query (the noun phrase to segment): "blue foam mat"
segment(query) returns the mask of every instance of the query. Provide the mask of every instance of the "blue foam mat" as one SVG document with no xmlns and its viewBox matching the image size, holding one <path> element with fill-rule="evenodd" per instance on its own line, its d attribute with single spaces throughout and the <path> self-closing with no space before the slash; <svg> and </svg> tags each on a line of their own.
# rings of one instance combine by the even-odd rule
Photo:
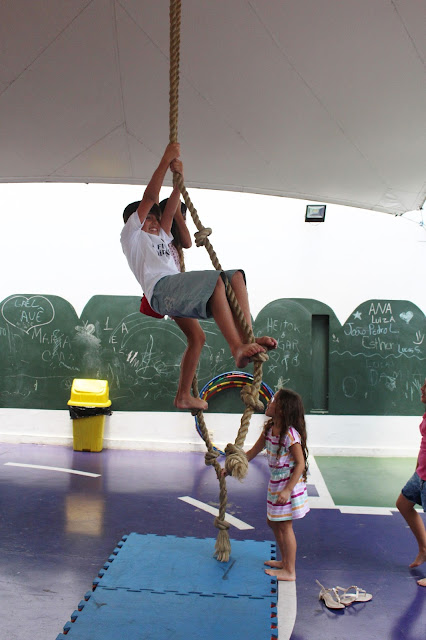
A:
<svg viewBox="0 0 426 640">
<path fill-rule="evenodd" d="M 81 612 L 76 612 L 75 622 L 67 624 L 68 635 L 62 634 L 56 639 L 83 640 L 116 640 L 121 637 L 130 640 L 169 638 L 176 640 L 187 640 L 191 638 L 216 638 L 221 637 L 245 640 L 252 638 L 269 640 L 271 633 L 270 607 L 265 599 L 258 599 L 224 596 L 180 594 L 170 594 L 97 588 Z"/>
<path fill-rule="evenodd" d="M 226 564 L 213 559 L 215 539 L 179 538 L 172 536 L 142 535 L 134 533 L 128 536 L 115 560 L 113 555 L 105 566 L 101 579 L 96 583 L 110 587 L 125 587 L 135 589 L 149 588 L 154 591 L 168 589 L 180 592 L 212 593 L 226 595 L 248 595 L 262 597 L 269 597 L 271 593 L 270 585 L 271 581 L 264 573 L 263 561 L 271 557 L 271 543 L 250 541 L 233 541 L 230 559 Z"/>
<path fill-rule="evenodd" d="M 106 563 L 94 583 L 95 591 L 87 594 L 64 628 L 64 634 L 57 635 L 57 640 L 65 638 L 80 640 L 116 640 L 117 636 L 130 640 L 164 636 L 182 640 L 201 635 L 207 639 L 224 633 L 236 640 L 245 640 L 249 637 L 269 639 L 275 632 L 271 628 L 271 616 L 276 616 L 276 582 L 264 573 L 263 561 L 275 553 L 270 542 L 232 541 L 232 552 L 229 562 L 221 563 L 213 559 L 215 539 L 178 538 L 171 536 L 144 535 L 133 533 L 124 537 Z"/>
</svg>

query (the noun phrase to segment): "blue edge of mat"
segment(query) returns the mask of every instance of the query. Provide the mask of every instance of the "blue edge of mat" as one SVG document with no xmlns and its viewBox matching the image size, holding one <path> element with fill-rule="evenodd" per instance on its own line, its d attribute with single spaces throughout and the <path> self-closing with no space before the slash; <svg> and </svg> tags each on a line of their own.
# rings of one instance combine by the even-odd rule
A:
<svg viewBox="0 0 426 640">
<path fill-rule="evenodd" d="M 233 541 L 230 559 L 225 564 L 213 558 L 215 541 L 211 538 L 202 539 L 132 533 L 121 540 L 93 582 L 92 591 L 88 591 L 56 640 L 116 640 L 118 636 L 131 640 L 160 637 L 161 633 L 176 640 L 186 640 L 202 633 L 207 640 L 225 632 L 235 640 L 245 640 L 249 637 L 270 639 L 277 636 L 277 582 L 264 573 L 264 560 L 275 557 L 275 543 L 253 541 Z"/>
</svg>

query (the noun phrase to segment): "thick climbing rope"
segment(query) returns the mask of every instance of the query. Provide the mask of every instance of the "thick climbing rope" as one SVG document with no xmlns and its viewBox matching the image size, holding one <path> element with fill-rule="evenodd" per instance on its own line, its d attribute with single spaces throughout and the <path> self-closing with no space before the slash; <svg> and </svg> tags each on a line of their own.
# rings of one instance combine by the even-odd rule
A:
<svg viewBox="0 0 426 640">
<path fill-rule="evenodd" d="M 259 398 L 259 392 L 262 381 L 262 362 L 267 360 L 267 355 L 261 352 L 254 360 L 253 383 L 242 388 L 241 397 L 246 405 L 235 442 L 227 445 L 225 449 L 226 456 L 225 467 L 227 474 L 242 480 L 248 472 L 248 462 L 243 447 L 249 426 L 251 417 L 255 410 L 263 411 L 263 405 Z M 181 0 L 170 0 L 170 77 L 169 112 L 170 144 L 178 141 L 179 70 L 180 58 Z M 228 562 L 231 549 L 228 532 L 229 524 L 225 521 L 227 498 L 226 479 L 222 472 L 222 468 L 217 459 L 219 453 L 214 450 L 205 422 L 203 412 L 199 411 L 197 415 L 201 433 L 207 448 L 205 463 L 214 467 L 220 486 L 220 502 L 219 513 L 214 523 L 219 530 L 215 548 L 215 556 L 219 561 Z M 195 235 L 196 246 L 204 245 L 216 270 L 223 271 L 216 254 L 208 238 L 212 230 L 203 226 L 186 189 L 181 174 L 173 173 L 173 184 L 177 184 L 198 231 Z M 252 329 L 246 320 L 229 281 L 226 281 L 226 294 L 233 313 L 248 343 L 254 342 L 255 338 Z M 192 385 L 192 391 L 195 398 L 199 396 L 197 377 L 195 375 Z M 181 265 L 184 271 L 183 257 L 181 255 Z"/>
</svg>

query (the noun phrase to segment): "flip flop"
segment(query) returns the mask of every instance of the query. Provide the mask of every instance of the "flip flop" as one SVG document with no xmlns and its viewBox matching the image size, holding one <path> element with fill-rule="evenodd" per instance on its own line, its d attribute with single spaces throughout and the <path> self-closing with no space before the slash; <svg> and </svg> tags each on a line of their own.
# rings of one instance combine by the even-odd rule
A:
<svg viewBox="0 0 426 640">
<path fill-rule="evenodd" d="M 325 605 L 330 609 L 344 609 L 345 605 L 342 603 L 340 598 L 337 592 L 336 588 L 326 589 L 317 579 L 316 582 L 321 588 L 319 595 L 319 599 L 324 601 Z"/>
<path fill-rule="evenodd" d="M 339 586 L 335 587 L 336 591 L 342 592 L 339 596 L 341 602 L 343 602 L 347 606 L 355 602 L 367 602 L 371 600 L 373 596 L 362 589 L 355 585 L 353 585 L 345 589 Z"/>
</svg>

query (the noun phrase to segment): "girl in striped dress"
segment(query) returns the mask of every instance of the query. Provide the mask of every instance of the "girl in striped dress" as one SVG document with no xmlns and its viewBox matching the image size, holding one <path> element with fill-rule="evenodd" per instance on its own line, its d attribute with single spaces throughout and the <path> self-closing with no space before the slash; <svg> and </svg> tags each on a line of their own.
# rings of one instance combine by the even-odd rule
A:
<svg viewBox="0 0 426 640">
<path fill-rule="evenodd" d="M 293 519 L 303 518 L 308 511 L 306 483 L 308 450 L 306 444 L 307 438 L 302 399 L 296 392 L 288 389 L 280 389 L 268 403 L 265 413 L 269 419 L 265 424 L 263 432 L 256 443 L 246 454 L 249 462 L 265 448 L 270 470 L 270 478 L 267 497 L 267 521 L 273 532 L 281 555 L 281 561 L 271 560 L 264 563 L 271 568 L 264 571 L 280 580 L 294 581 L 296 577 L 295 569 L 297 544 L 292 524 Z"/>
</svg>

